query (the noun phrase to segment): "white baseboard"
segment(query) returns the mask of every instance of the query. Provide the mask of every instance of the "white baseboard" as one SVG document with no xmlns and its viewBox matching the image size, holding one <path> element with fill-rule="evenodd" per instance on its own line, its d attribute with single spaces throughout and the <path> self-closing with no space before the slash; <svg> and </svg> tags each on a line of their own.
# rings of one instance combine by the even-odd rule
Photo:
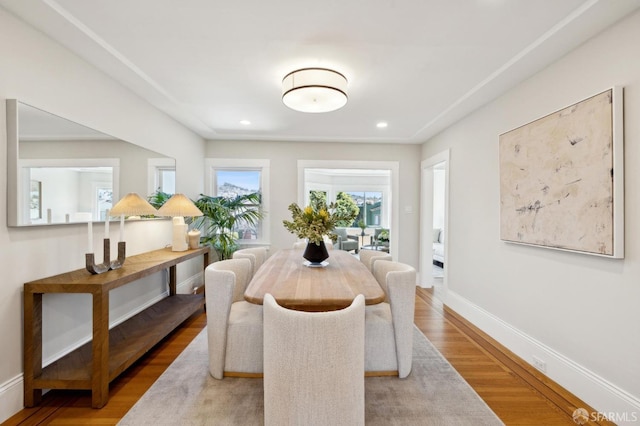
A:
<svg viewBox="0 0 640 426">
<path fill-rule="evenodd" d="M 24 393 L 23 389 L 23 375 L 21 374 L 0 385 L 0 424 L 19 411 L 24 407 L 23 402 Z"/>
<path fill-rule="evenodd" d="M 427 281 L 426 277 L 423 281 L 422 276 L 422 275 L 418 270 L 416 273 L 416 285 L 422 288 L 432 288 L 433 286 L 433 279 Z"/>
<path fill-rule="evenodd" d="M 588 369 L 512 326 L 452 291 L 448 291 L 444 303 L 449 307 L 520 357 L 526 362 L 532 365 L 534 356 L 546 362 L 546 375 L 551 379 L 572 393 L 598 411 L 594 413 L 590 413 L 592 417 L 603 416 L 619 425 L 636 424 L 640 419 L 640 399 L 632 395 Z"/>
<path fill-rule="evenodd" d="M 0 385 L 0 424 L 24 408 L 24 396 L 23 373 Z M 168 296 L 168 291 L 167 291 L 124 315 L 115 320 L 112 326 L 118 325 L 134 315 L 149 307 Z M 203 271 L 177 284 L 177 293 L 191 293 L 195 284 L 203 283 Z M 43 361 L 43 365 L 47 365 L 88 342 L 90 338 L 78 342 L 53 356 Z"/>
<path fill-rule="evenodd" d="M 182 294 L 191 294 L 194 288 L 203 285 L 204 281 L 204 272 L 199 272 L 178 284 L 176 289 L 177 293 Z"/>
</svg>

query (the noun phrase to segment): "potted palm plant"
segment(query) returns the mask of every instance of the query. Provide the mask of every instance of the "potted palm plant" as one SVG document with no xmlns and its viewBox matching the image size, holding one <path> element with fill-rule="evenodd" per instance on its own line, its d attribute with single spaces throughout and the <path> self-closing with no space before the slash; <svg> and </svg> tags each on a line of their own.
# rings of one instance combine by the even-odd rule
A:
<svg viewBox="0 0 640 426">
<path fill-rule="evenodd" d="M 263 213 L 260 208 L 260 193 L 250 193 L 252 194 L 239 195 L 234 198 L 214 197 L 201 194 L 200 198 L 193 203 L 203 212 L 203 216 L 193 219 L 194 226 L 202 231 L 201 243 L 210 245 L 217 253 L 220 260 L 229 259 L 238 247 L 237 241 L 240 237 L 237 230 L 242 226 L 251 227 L 256 226 L 263 217 Z"/>
</svg>

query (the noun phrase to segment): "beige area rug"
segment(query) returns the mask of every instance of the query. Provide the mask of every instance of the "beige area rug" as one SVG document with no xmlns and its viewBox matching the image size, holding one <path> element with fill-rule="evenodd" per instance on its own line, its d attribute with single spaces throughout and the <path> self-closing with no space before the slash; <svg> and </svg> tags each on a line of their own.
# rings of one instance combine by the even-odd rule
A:
<svg viewBox="0 0 640 426">
<path fill-rule="evenodd" d="M 118 425 L 263 425 L 263 379 L 231 378 L 216 380 L 209 376 L 206 329 L 204 329 L 123 418 Z M 484 402 L 416 327 L 414 333 L 414 350 L 412 371 L 408 378 L 402 380 L 395 377 L 373 377 L 365 379 L 366 425 L 441 425 L 445 426 L 468 425 L 499 425 L 503 424 Z"/>
</svg>

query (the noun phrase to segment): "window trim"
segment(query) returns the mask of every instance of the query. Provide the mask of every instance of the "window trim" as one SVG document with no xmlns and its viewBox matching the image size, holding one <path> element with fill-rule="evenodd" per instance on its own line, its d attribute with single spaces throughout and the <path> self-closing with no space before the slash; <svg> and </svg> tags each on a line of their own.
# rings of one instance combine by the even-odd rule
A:
<svg viewBox="0 0 640 426">
<path fill-rule="evenodd" d="M 220 170 L 240 171 L 245 170 L 258 170 L 261 172 L 260 177 L 260 183 L 262 203 L 261 203 L 264 216 L 262 220 L 261 233 L 258 239 L 254 240 L 238 239 L 238 243 L 242 245 L 261 245 L 270 244 L 270 220 L 268 215 L 270 204 L 269 184 L 270 180 L 270 159 L 239 159 L 217 158 L 205 158 L 205 194 L 211 195 L 217 194 L 216 187 L 216 175 L 215 171 Z"/>
</svg>

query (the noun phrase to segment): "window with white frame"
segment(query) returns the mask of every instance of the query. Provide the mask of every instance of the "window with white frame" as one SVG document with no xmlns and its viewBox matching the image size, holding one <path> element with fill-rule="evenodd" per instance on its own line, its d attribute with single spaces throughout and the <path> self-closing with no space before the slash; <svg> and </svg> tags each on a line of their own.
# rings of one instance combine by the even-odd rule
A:
<svg viewBox="0 0 640 426">
<path fill-rule="evenodd" d="M 237 224 L 234 230 L 238 235 L 239 242 L 244 244 L 259 243 L 266 243 L 269 239 L 269 229 L 266 214 L 268 210 L 269 194 L 269 160 L 241 159 L 206 159 L 206 194 L 213 196 L 220 196 L 228 198 L 234 198 L 240 195 L 255 193 L 260 194 L 260 202 L 257 206 L 262 210 L 264 217 L 258 224 L 254 225 L 243 223 Z"/>
<path fill-rule="evenodd" d="M 359 213 L 352 226 L 358 226 L 359 222 L 362 220 L 367 227 L 374 227 L 381 226 L 382 211 L 387 207 L 383 205 L 383 194 L 379 191 L 347 191 L 347 193 L 353 200 L 359 208 Z"/>
</svg>

